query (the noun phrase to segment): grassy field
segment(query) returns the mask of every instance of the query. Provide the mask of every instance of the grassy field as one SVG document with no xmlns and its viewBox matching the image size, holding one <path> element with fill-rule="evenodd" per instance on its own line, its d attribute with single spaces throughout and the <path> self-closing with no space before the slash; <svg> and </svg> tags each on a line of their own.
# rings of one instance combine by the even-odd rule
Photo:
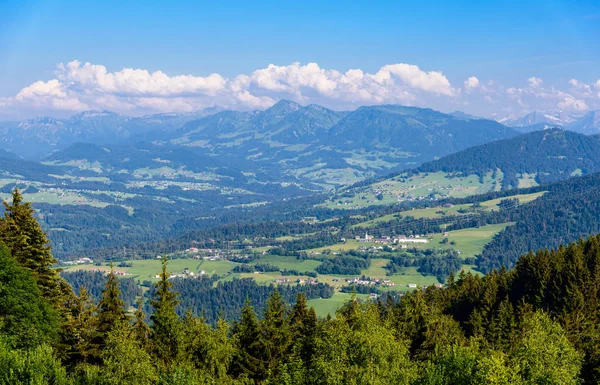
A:
<svg viewBox="0 0 600 385">
<path fill-rule="evenodd" d="M 497 173 L 497 179 L 492 179 L 492 173 L 488 173 L 483 179 L 483 183 L 477 175 L 455 177 L 443 172 L 423 173 L 410 177 L 404 174 L 375 183 L 367 187 L 357 190 L 352 197 L 336 197 L 328 201 L 324 205 L 331 208 L 346 208 L 350 209 L 378 205 L 390 204 L 405 200 L 410 200 L 420 196 L 439 195 L 437 196 L 464 197 L 499 189 L 499 183 L 503 174 Z M 379 194 L 381 199 L 376 198 Z"/>
<path fill-rule="evenodd" d="M 453 249 L 461 252 L 461 257 L 472 257 L 480 253 L 485 245 L 491 241 L 493 237 L 512 223 L 507 223 L 503 224 L 488 225 L 478 228 L 471 228 L 451 231 L 449 237 L 449 242 L 444 244 L 439 243 L 445 238 L 442 234 L 436 234 L 431 237 L 429 243 L 423 244 L 410 245 L 409 247 L 414 247 L 418 249 Z M 340 243 L 324 247 L 306 250 L 308 252 L 321 253 L 328 249 L 333 252 L 357 249 L 361 246 L 369 246 L 374 245 L 369 243 L 360 243 L 355 240 L 348 240 L 344 243 Z M 454 241 L 454 244 L 449 243 Z"/>
<path fill-rule="evenodd" d="M 202 269 L 207 274 L 211 274 L 223 275 L 229 272 L 236 264 L 228 261 L 215 261 L 192 259 L 174 259 L 169 261 L 167 271 L 171 273 L 180 273 L 186 268 L 195 273 L 199 273 Z M 158 258 L 154 260 L 136 260 L 126 261 L 133 265 L 130 267 L 114 267 L 115 271 L 127 273 L 140 280 L 154 280 L 153 277 L 161 272 L 161 262 Z M 77 265 L 64 268 L 65 271 L 86 270 L 98 269 L 106 271 L 110 270 L 109 265 L 103 264 L 102 266 L 86 265 Z"/>
<path fill-rule="evenodd" d="M 289 270 L 294 269 L 302 272 L 309 271 L 315 271 L 316 267 L 322 263 L 320 261 L 312 260 L 298 260 L 294 257 L 280 256 L 273 256 L 267 255 L 260 258 L 256 263 L 267 263 L 278 267 L 282 269 L 287 269 Z"/>
<path fill-rule="evenodd" d="M 444 237 L 442 234 L 437 234 L 433 236 L 431 242 L 427 245 L 431 248 L 453 249 L 461 251 L 461 257 L 473 257 L 476 255 L 481 253 L 485 245 L 491 241 L 495 235 L 514 223 L 506 223 L 502 224 L 488 225 L 476 228 L 463 229 L 449 232 L 448 240 L 451 241 L 445 244 L 440 244 Z M 455 242 L 455 245 L 450 244 L 450 242 Z"/>
<path fill-rule="evenodd" d="M 317 315 L 321 317 L 325 317 L 329 314 L 335 316 L 336 309 L 338 309 L 351 299 L 352 294 L 348 293 L 344 293 L 336 292 L 331 298 L 327 299 L 312 299 L 307 301 L 309 307 L 314 307 Z M 368 299 L 368 295 L 356 294 L 356 298 L 364 300 Z"/>
<path fill-rule="evenodd" d="M 460 213 L 459 210 L 466 210 L 471 208 L 472 204 L 463 204 L 459 205 L 456 205 L 450 208 L 445 208 L 435 207 L 420 209 L 409 210 L 393 214 L 390 214 L 367 221 L 353 225 L 353 227 L 358 227 L 367 228 L 375 226 L 380 223 L 388 222 L 393 220 L 399 215 L 402 217 L 410 216 L 416 219 L 428 218 L 432 219 L 437 218 L 441 218 L 445 216 L 462 215 L 472 214 L 472 212 L 466 213 Z M 537 192 L 539 193 L 522 194 L 481 202 L 481 212 L 487 212 L 499 209 L 499 204 L 503 199 L 512 198 L 517 198 L 520 204 L 524 204 L 532 201 L 546 193 L 544 192 Z"/>
<path fill-rule="evenodd" d="M 407 267 L 402 269 L 399 273 L 395 274 L 396 275 L 385 277 L 394 282 L 395 286 L 386 288 L 385 290 L 397 291 L 402 292 L 413 290 L 408 287 L 409 284 L 415 284 L 420 287 L 433 285 L 440 282 L 435 277 L 431 276 L 425 276 L 418 272 L 416 267 Z"/>
<path fill-rule="evenodd" d="M 482 193 L 501 190 L 501 186 L 504 175 L 500 170 L 496 170 L 495 177 L 491 171 L 482 178 L 474 174 L 466 176 L 455 176 L 444 172 L 422 173 L 409 177 L 405 173 L 370 185 L 352 190 L 352 196 L 335 196 L 322 204 L 328 208 L 353 209 L 377 205 L 383 205 L 430 196 L 461 198 Z M 527 187 L 536 186 L 535 174 L 523 174 L 517 176 L 519 180 L 519 187 Z"/>
<path fill-rule="evenodd" d="M 386 271 L 383 267 L 388 263 L 388 260 L 384 259 L 371 259 L 371 264 L 369 268 L 362 271 L 361 274 L 366 276 L 373 277 L 381 277 L 381 278 L 385 277 L 386 273 Z"/>
</svg>

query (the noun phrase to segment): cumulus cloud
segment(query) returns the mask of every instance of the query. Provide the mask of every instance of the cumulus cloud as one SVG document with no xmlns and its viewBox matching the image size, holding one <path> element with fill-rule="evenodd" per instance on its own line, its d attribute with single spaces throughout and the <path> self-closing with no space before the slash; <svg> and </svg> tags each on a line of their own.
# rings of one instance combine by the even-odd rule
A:
<svg viewBox="0 0 600 385">
<path fill-rule="evenodd" d="M 565 95 L 564 99 L 556 104 L 559 108 L 574 112 L 586 112 L 589 108 L 584 100 L 580 100 L 573 97 L 569 95 Z"/>
<path fill-rule="evenodd" d="M 242 110 L 267 108 L 280 99 L 291 99 L 304 104 L 313 103 L 336 109 L 351 109 L 362 105 L 389 104 L 414 105 L 448 111 L 466 107 L 468 112 L 482 116 L 494 116 L 494 114 L 519 115 L 535 110 L 542 111 L 557 109 L 578 113 L 593 108 L 600 108 L 600 81 L 588 84 L 577 79 L 570 79 L 567 91 L 546 85 L 542 79 L 534 76 L 522 81 L 522 86 L 506 87 L 493 80 L 471 76 L 463 82 L 462 87 L 454 87 L 444 73 L 438 70 L 426 70 L 411 64 L 401 63 L 384 65 L 374 72 L 368 72 L 358 68 L 342 71 L 320 67 L 317 63 L 278 65 L 274 64 L 229 78 L 216 73 L 201 76 L 168 74 L 162 71 L 151 72 L 144 69 L 125 68 L 112 72 L 103 65 L 74 61 L 64 64 L 58 64 L 55 78 L 37 81 L 25 87 L 12 97 L 0 98 L 0 115 L 16 111 L 28 116 L 60 113 L 64 115 L 86 110 L 111 110 L 132 115 L 162 112 L 187 112 L 217 105 L 226 108 Z"/>
<path fill-rule="evenodd" d="M 464 86 L 467 91 L 475 89 L 479 87 L 480 86 L 480 82 L 478 78 L 474 76 L 470 76 L 464 83 Z"/>
<path fill-rule="evenodd" d="M 537 88 L 541 86 L 543 84 L 543 80 L 541 78 L 535 77 L 530 77 L 528 80 L 529 83 L 531 87 Z"/>
<path fill-rule="evenodd" d="M 282 98 L 289 98 L 302 102 L 319 102 L 331 106 L 357 106 L 363 104 L 398 103 L 410 104 L 438 97 L 454 97 L 459 93 L 441 71 L 424 71 L 417 66 L 403 63 L 386 65 L 373 73 L 366 73 L 359 69 L 352 69 L 345 72 L 322 68 L 317 63 L 294 63 L 283 66 L 271 65 L 248 74 L 241 74 L 230 79 L 216 73 L 205 76 L 183 75 L 171 76 L 161 71 L 150 72 L 144 69 L 125 68 L 112 73 L 104 66 L 75 60 L 70 63 L 57 65 L 56 79 L 36 82 L 24 88 L 12 98 L 7 98 L 4 104 L 23 109 L 54 109 L 70 111 L 79 111 L 89 109 L 108 109 L 131 113 L 141 112 L 190 111 L 218 104 L 223 107 L 241 109 L 265 108 Z"/>
</svg>

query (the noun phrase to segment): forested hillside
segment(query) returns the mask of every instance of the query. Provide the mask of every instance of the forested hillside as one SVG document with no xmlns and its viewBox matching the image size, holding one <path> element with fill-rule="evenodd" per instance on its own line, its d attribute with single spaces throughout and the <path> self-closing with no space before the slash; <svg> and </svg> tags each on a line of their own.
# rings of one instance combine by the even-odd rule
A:
<svg viewBox="0 0 600 385">
<path fill-rule="evenodd" d="M 467 147 L 517 135 L 516 131 L 491 120 L 479 119 L 461 119 L 429 109 L 389 105 L 362 107 L 354 111 L 335 111 L 316 105 L 303 106 L 290 101 L 283 100 L 264 110 L 248 111 L 224 111 L 214 108 L 187 114 L 162 114 L 134 118 L 106 111 L 83 112 L 68 119 L 39 118 L 16 123 L 0 124 L 0 143 L 28 159 L 22 159 L 8 152 L 0 153 L 0 192 L 5 200 L 13 187 L 19 187 L 34 204 L 60 258 L 98 248 L 128 246 L 166 236 L 176 236 L 181 223 L 186 223 L 188 230 L 211 227 L 230 211 L 241 216 L 259 206 L 267 206 L 349 185 L 361 180 L 408 168 Z"/>
<path fill-rule="evenodd" d="M 518 212 L 514 214 L 516 224 L 507 228 L 496 237 L 485 247 L 481 256 L 477 262 L 482 271 L 487 272 L 502 265 L 513 266 L 519 256 L 531 250 L 536 250 L 542 248 L 556 248 L 560 245 L 572 242 L 600 232 L 600 174 L 590 175 L 571 179 L 544 187 L 549 192 L 541 198 L 519 208 Z"/>
<path fill-rule="evenodd" d="M 17 194 L 0 221 L 0 233 L 3 244 L 0 252 L 0 384 L 28 384 L 337 384 L 596 384 L 600 379 L 600 362 L 598 325 L 599 302 L 600 235 L 551 251 L 544 250 L 524 256 L 512 270 L 500 270 L 483 277 L 463 273 L 450 277 L 445 288 L 417 289 L 400 298 L 384 297 L 376 303 L 351 300 L 332 318 L 319 319 L 302 294 L 298 294 L 295 305 L 287 306 L 281 291 L 271 293 L 263 311 L 257 313 L 249 300 L 243 307 L 240 319 L 230 324 L 222 320 L 213 325 L 194 315 L 203 311 L 200 304 L 182 317 L 178 313 L 180 298 L 175 282 L 169 279 L 168 261 L 164 258 L 162 273 L 151 291 L 147 317 L 142 302 L 134 313 L 128 313 L 120 296 L 120 284 L 114 271 L 109 273 L 98 303 L 82 287 L 77 295 L 52 266 L 54 261 L 44 233 L 33 218 L 30 205 L 21 203 Z"/>
<path fill-rule="evenodd" d="M 535 174 L 535 180 L 539 185 L 567 178 L 575 174 L 585 174 L 600 171 L 600 136 L 588 136 L 558 129 L 541 130 L 513 138 L 493 142 L 473 147 L 425 164 L 417 168 L 414 172 L 434 172 L 441 171 L 451 173 L 475 174 L 482 177 L 489 172 L 503 174 L 501 181 L 503 188 L 514 188 L 519 187 L 518 175 L 527 174 Z"/>
</svg>

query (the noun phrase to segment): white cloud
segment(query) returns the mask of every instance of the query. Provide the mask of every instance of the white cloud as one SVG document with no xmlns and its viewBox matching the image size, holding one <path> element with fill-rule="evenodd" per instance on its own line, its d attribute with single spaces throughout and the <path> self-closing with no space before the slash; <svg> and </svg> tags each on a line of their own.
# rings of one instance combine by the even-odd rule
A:
<svg viewBox="0 0 600 385">
<path fill-rule="evenodd" d="M 528 80 L 529 83 L 531 87 L 537 88 L 541 86 L 543 84 L 543 80 L 541 78 L 535 77 L 530 77 Z"/>
<path fill-rule="evenodd" d="M 189 111 L 217 104 L 229 108 L 246 109 L 265 108 L 282 98 L 289 98 L 302 102 L 317 102 L 333 107 L 352 107 L 364 104 L 397 103 L 411 104 L 420 103 L 425 105 L 427 100 L 443 97 L 451 98 L 461 94 L 440 71 L 424 71 L 417 66 L 403 63 L 384 65 L 376 73 L 366 73 L 359 69 L 352 69 L 345 72 L 322 68 L 316 63 L 301 64 L 296 62 L 285 66 L 270 65 L 247 74 L 242 74 L 230 79 L 215 73 L 207 76 L 181 75 L 171 76 L 161 71 L 150 72 L 143 69 L 126 68 L 112 73 L 103 65 L 75 61 L 58 65 L 55 79 L 36 82 L 24 88 L 12 98 L 5 98 L 4 105 L 30 111 L 54 109 L 68 111 L 78 111 L 86 109 L 108 109 L 135 114 L 144 112 Z"/>
<path fill-rule="evenodd" d="M 204 76 L 186 75 L 170 75 L 161 71 L 150 72 L 144 69 L 126 68 L 112 72 L 102 65 L 75 61 L 58 65 L 55 78 L 37 81 L 25 87 L 12 97 L 0 98 L 0 116 L 17 111 L 21 116 L 65 114 L 91 109 L 102 110 L 106 109 L 133 115 L 160 112 L 187 112 L 216 105 L 233 109 L 265 109 L 280 99 L 291 99 L 304 104 L 313 103 L 336 109 L 351 109 L 361 105 L 384 104 L 399 104 L 429 107 L 444 111 L 451 111 L 461 106 L 471 113 L 483 116 L 491 116 L 495 114 L 518 115 L 535 110 L 546 111 L 559 108 L 568 112 L 580 112 L 593 108 L 600 109 L 600 81 L 589 84 L 573 78 L 567 83 L 568 90 L 563 90 L 547 85 L 539 77 L 530 77 L 524 84 L 506 87 L 493 80 L 471 76 L 463 82 L 462 87 L 453 87 L 449 79 L 439 70 L 428 71 L 411 64 L 401 63 L 384 65 L 375 71 L 369 72 L 356 68 L 344 71 L 322 68 L 317 63 L 281 65 L 270 64 L 264 68 L 229 78 L 216 73 Z"/>
<path fill-rule="evenodd" d="M 557 105 L 559 108 L 574 112 L 586 112 L 589 108 L 584 100 L 580 100 L 573 97 L 569 95 L 566 95 L 563 100 L 557 103 Z"/>
<path fill-rule="evenodd" d="M 464 86 L 467 91 L 475 89 L 479 87 L 480 86 L 480 82 L 478 78 L 474 76 L 470 76 L 464 83 Z"/>
</svg>

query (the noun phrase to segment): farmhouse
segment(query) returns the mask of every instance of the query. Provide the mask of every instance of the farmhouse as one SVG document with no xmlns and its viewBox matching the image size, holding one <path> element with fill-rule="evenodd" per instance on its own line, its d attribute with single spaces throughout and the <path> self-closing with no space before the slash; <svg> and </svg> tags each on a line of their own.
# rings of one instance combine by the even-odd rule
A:
<svg viewBox="0 0 600 385">
<path fill-rule="evenodd" d="M 397 243 L 406 244 L 406 243 L 419 244 L 424 244 L 429 243 L 429 240 L 421 238 L 405 238 L 403 239 L 399 238 L 401 239 L 397 239 L 393 240 Z"/>
</svg>

